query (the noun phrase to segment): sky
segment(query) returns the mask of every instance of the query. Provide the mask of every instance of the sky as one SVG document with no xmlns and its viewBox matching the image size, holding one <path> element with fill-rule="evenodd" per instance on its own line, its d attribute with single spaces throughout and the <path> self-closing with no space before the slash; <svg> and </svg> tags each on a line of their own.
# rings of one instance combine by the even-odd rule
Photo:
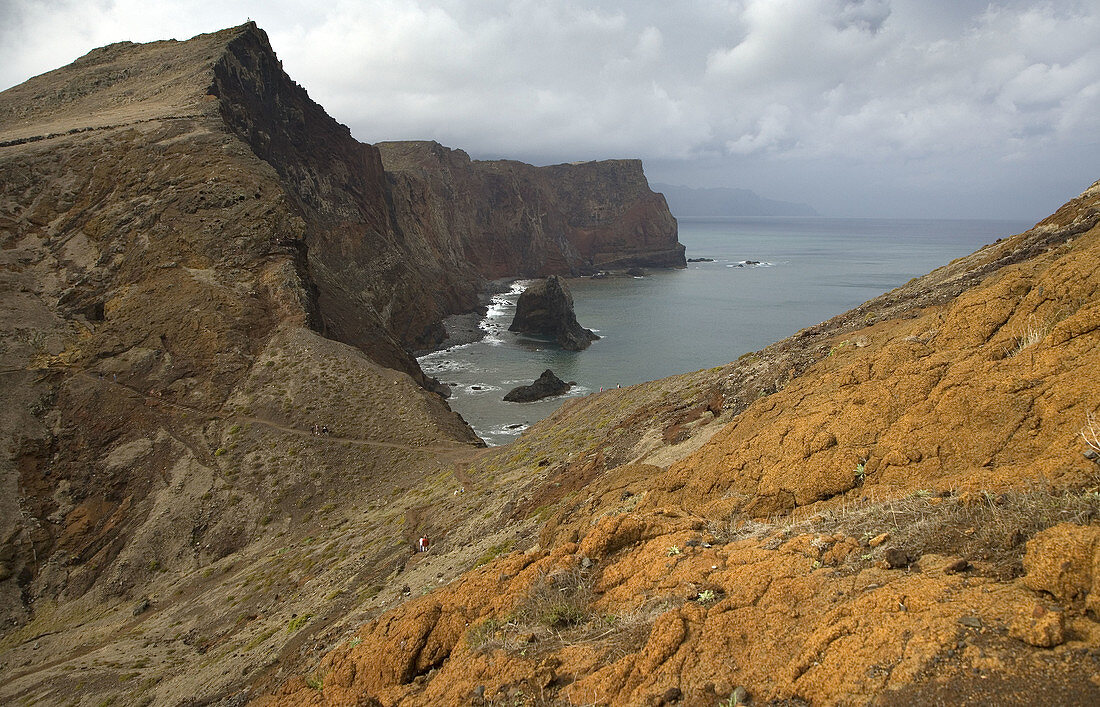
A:
<svg viewBox="0 0 1100 707">
<path fill-rule="evenodd" d="M 750 189 L 767 198 L 804 202 L 826 216 L 1041 219 L 1100 177 L 1100 3 L 1091 1 L 885 0 L 620 0 L 330 0 L 324 3 L 149 0 L 0 0 L 0 90 L 70 62 L 97 46 L 123 40 L 181 39 L 254 20 L 267 32 L 285 70 L 360 140 L 433 139 L 480 159 L 511 158 L 541 164 L 608 158 L 641 158 L 650 182 Z"/>
</svg>

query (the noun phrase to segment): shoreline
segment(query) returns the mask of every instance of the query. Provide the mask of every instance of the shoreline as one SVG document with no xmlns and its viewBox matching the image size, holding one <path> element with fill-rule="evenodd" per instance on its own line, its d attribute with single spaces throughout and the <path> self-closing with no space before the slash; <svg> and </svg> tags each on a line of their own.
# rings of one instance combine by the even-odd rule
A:
<svg viewBox="0 0 1100 707">
<path fill-rule="evenodd" d="M 488 333 L 479 326 L 487 315 L 494 296 L 509 291 L 513 283 L 524 278 L 509 278 L 489 281 L 484 289 L 478 293 L 479 304 L 476 309 L 466 312 L 448 315 L 441 322 L 447 334 L 445 338 L 433 347 L 413 352 L 413 356 L 418 359 L 424 356 L 481 341 Z"/>
</svg>

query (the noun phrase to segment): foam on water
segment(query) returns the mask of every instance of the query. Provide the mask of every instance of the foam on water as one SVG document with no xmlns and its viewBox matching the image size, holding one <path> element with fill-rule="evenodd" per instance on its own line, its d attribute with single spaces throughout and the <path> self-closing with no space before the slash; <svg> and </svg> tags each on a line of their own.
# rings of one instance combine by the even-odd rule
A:
<svg viewBox="0 0 1100 707">
<path fill-rule="evenodd" d="M 498 346 L 504 343 L 504 335 L 514 315 L 519 296 L 532 281 L 528 280 L 517 280 L 512 283 L 506 292 L 497 293 L 491 296 L 490 302 L 486 309 L 486 313 L 478 325 L 485 334 L 482 341 L 491 346 Z"/>
</svg>

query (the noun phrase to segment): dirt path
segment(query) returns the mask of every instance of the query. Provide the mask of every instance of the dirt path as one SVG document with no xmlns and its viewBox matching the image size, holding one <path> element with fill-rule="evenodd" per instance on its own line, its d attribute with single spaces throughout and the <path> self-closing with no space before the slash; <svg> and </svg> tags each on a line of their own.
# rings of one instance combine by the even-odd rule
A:
<svg viewBox="0 0 1100 707">
<path fill-rule="evenodd" d="M 314 437 L 325 440 L 342 441 L 368 446 L 417 451 L 430 451 L 442 454 L 479 450 L 465 443 L 459 442 L 448 442 L 420 445 L 412 445 L 342 436 L 332 434 L 316 435 L 311 431 L 291 426 L 283 425 L 267 419 L 238 414 L 231 414 L 223 418 L 227 420 L 237 420 L 260 424 L 291 434 Z"/>
<path fill-rule="evenodd" d="M 133 386 L 103 377 L 94 375 L 84 370 L 79 370 L 74 372 L 94 382 L 120 387 L 135 397 L 140 398 L 153 407 L 162 406 L 173 408 L 188 413 L 228 421 L 239 421 L 260 424 L 290 434 L 301 436 L 318 437 L 312 431 L 278 423 L 267 419 L 235 413 L 227 414 L 220 410 L 210 411 L 167 400 L 162 397 L 143 391 Z M 456 464 L 456 477 L 463 483 L 473 483 L 457 465 L 461 460 L 469 463 L 485 452 L 485 448 L 479 448 L 463 442 L 456 441 L 419 445 L 413 445 L 328 434 L 318 438 L 334 441 L 341 441 L 366 446 L 432 453 L 442 459 L 453 457 Z"/>
<path fill-rule="evenodd" d="M 141 118 L 121 123 L 75 127 L 67 129 L 59 128 L 57 132 L 53 132 L 41 134 L 25 135 L 5 140 L 0 140 L 0 148 L 9 147 L 87 132 L 127 128 L 139 124 L 171 120 L 192 120 L 208 117 L 201 113 L 191 114 L 157 116 L 146 118 Z M 18 133 L 17 129 L 9 132 Z"/>
</svg>

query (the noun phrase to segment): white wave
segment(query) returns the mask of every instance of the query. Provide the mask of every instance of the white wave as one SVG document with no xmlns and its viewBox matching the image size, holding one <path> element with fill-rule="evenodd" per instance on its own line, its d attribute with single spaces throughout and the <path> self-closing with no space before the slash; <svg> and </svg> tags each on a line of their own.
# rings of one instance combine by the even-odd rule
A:
<svg viewBox="0 0 1100 707">
<path fill-rule="evenodd" d="M 438 373 L 462 371 L 472 369 L 472 363 L 448 358 L 430 359 L 424 357 L 418 360 L 422 369 L 428 373 Z"/>
<path fill-rule="evenodd" d="M 726 268 L 766 268 L 775 267 L 774 263 L 763 261 L 737 261 L 736 263 L 726 264 Z"/>
</svg>

